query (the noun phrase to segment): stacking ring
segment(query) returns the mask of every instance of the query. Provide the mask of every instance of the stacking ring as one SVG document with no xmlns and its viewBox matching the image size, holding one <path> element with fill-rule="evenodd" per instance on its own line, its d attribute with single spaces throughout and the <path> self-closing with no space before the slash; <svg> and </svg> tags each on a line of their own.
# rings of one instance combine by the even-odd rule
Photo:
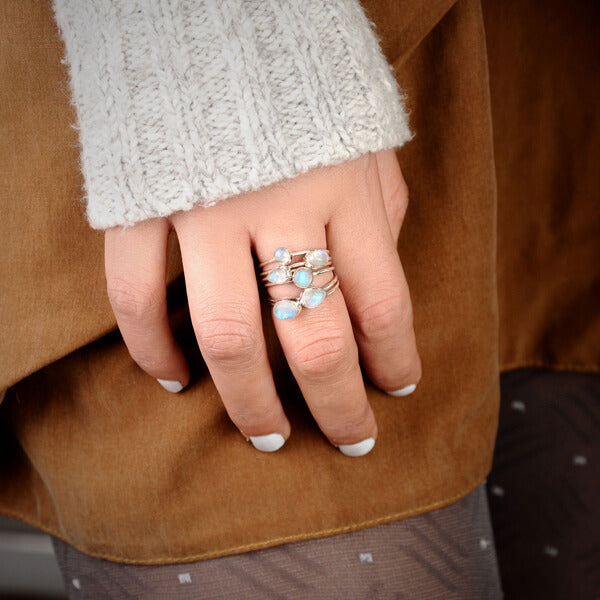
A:
<svg viewBox="0 0 600 600">
<path fill-rule="evenodd" d="M 286 247 L 280 247 L 275 250 L 273 257 L 260 263 L 258 267 L 263 267 L 261 277 L 266 287 L 291 283 L 301 290 L 300 296 L 277 299 L 270 298 L 273 305 L 273 314 L 276 318 L 284 320 L 296 317 L 300 312 L 302 308 L 314 308 L 320 305 L 327 296 L 339 288 L 339 282 L 334 270 L 328 249 L 313 249 L 295 252 L 290 252 Z M 318 286 L 314 285 L 314 278 L 325 273 L 332 273 L 332 278 L 324 285 Z M 304 257 L 297 261 L 293 262 L 294 257 Z"/>
</svg>

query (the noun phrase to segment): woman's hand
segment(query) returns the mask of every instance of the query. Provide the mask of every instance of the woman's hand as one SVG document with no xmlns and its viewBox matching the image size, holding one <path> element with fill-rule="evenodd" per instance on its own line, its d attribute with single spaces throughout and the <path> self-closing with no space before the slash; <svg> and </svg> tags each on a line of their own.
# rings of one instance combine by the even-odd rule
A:
<svg viewBox="0 0 600 600">
<path fill-rule="evenodd" d="M 283 321 L 275 318 L 275 327 L 288 362 L 314 418 L 330 442 L 352 457 L 368 453 L 377 437 L 376 419 L 368 402 L 359 365 L 359 356 L 370 379 L 389 394 L 403 396 L 413 391 L 421 376 L 421 365 L 416 346 L 409 290 L 397 252 L 397 240 L 408 201 L 407 189 L 393 151 L 384 151 L 331 167 L 320 168 L 262 189 L 226 199 L 211 207 L 199 207 L 164 218 L 147 220 L 127 229 L 116 227 L 105 231 L 105 265 L 109 298 L 128 351 L 141 368 L 173 392 L 189 383 L 189 366 L 170 329 L 167 313 L 165 276 L 167 241 L 170 230 L 174 228 L 180 244 L 191 318 L 199 347 L 230 417 L 240 430 L 259 450 L 276 451 L 290 435 L 290 426 L 276 392 L 263 335 L 257 278 L 251 253 L 253 247 L 260 262 L 272 258 L 274 250 L 282 245 L 293 251 L 328 247 L 341 286 L 316 308 L 303 310 L 297 318 Z M 294 295 L 298 290 L 291 283 L 267 288 L 274 299 Z M 319 275 L 325 283 L 331 274 Z"/>
</svg>

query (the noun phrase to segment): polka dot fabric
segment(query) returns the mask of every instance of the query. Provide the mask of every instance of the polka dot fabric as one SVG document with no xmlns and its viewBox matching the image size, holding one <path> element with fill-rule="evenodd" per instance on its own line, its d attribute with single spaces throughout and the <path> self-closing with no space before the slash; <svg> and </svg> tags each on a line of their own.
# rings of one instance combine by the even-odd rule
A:
<svg viewBox="0 0 600 600">
<path fill-rule="evenodd" d="M 487 487 L 503 587 L 507 598 L 517 600 L 539 598 L 546 600 L 600 600 L 600 375 L 553 371 L 527 368 L 504 373 L 501 378 L 502 394 L 500 420 L 493 467 Z"/>
</svg>

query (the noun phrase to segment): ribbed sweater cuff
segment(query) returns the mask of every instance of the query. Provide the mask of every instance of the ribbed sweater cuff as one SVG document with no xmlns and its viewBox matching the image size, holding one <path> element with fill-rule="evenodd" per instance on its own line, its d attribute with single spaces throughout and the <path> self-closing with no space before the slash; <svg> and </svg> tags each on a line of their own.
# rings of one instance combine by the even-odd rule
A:
<svg viewBox="0 0 600 600">
<path fill-rule="evenodd" d="M 65 44 L 73 103 L 76 108 L 88 222 L 95 230 L 133 223 L 201 205 L 209 206 L 228 197 L 299 175 L 315 167 L 337 164 L 369 152 L 402 146 L 411 136 L 402 97 L 390 67 L 383 55 L 374 29 L 357 0 L 53 0 L 55 17 Z"/>
</svg>

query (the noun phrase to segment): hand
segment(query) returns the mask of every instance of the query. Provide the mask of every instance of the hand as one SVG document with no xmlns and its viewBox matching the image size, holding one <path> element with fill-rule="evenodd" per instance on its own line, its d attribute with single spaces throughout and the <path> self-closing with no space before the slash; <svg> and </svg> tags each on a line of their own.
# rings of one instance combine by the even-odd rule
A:
<svg viewBox="0 0 600 600">
<path fill-rule="evenodd" d="M 305 309 L 295 318 L 283 321 L 275 318 L 275 328 L 290 368 L 317 423 L 332 444 L 348 455 L 359 456 L 371 450 L 377 436 L 377 424 L 366 394 L 358 356 L 373 383 L 394 396 L 410 394 L 421 377 L 421 365 L 416 345 L 409 291 L 397 251 L 397 240 L 408 202 L 408 192 L 393 150 L 366 155 L 339 165 L 320 168 L 256 191 L 231 197 L 211 207 L 199 207 L 164 218 L 146 220 L 128 228 L 114 227 L 105 233 L 105 261 L 108 295 L 120 329 L 131 356 L 141 368 L 173 392 L 185 387 L 190 379 L 188 364 L 169 327 L 166 300 L 166 254 L 168 234 L 174 227 L 180 244 L 192 324 L 203 356 L 231 420 L 259 450 L 278 450 L 292 432 L 275 389 L 262 328 L 257 275 L 250 252 L 253 246 L 260 263 L 272 257 L 275 249 L 283 245 L 293 251 L 328 247 L 341 286 L 314 309 Z M 274 299 L 298 294 L 292 283 L 267 288 Z M 322 274 L 325 283 L 332 275 Z"/>
</svg>

